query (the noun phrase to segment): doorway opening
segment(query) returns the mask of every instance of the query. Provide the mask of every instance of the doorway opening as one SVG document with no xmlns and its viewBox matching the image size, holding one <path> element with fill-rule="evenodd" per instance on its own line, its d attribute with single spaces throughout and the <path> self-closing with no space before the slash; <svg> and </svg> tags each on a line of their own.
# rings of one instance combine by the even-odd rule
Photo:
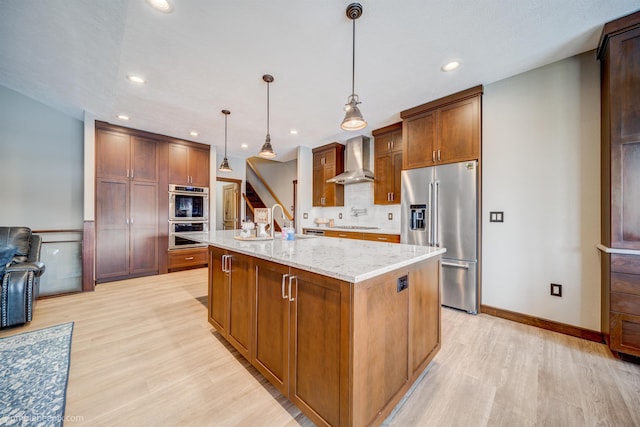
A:
<svg viewBox="0 0 640 427">
<path fill-rule="evenodd" d="M 234 179 L 217 177 L 216 182 L 216 196 L 217 200 L 216 207 L 216 219 L 215 230 L 231 230 L 240 228 L 240 220 L 241 212 L 240 207 L 241 187 L 242 181 Z"/>
</svg>

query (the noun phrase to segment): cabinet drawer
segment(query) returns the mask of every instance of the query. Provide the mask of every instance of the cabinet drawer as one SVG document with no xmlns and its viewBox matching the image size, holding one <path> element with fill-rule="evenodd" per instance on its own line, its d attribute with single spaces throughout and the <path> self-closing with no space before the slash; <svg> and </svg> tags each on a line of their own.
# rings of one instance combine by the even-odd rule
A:
<svg viewBox="0 0 640 427">
<path fill-rule="evenodd" d="M 621 292 L 640 296 L 640 275 L 619 273 L 611 273 L 611 292 Z"/>
<path fill-rule="evenodd" d="M 611 321 L 611 348 L 616 351 L 636 356 L 640 356 L 640 316 L 626 315 L 624 314 L 612 313 L 610 321 Z"/>
<path fill-rule="evenodd" d="M 171 269 L 195 266 L 205 266 L 208 264 L 207 253 L 207 248 L 196 249 L 180 250 L 169 251 L 168 256 L 168 268 Z"/>
<path fill-rule="evenodd" d="M 375 241 L 379 241 L 393 243 L 400 243 L 400 235 L 390 234 L 368 233 L 363 233 L 364 240 Z"/>
<path fill-rule="evenodd" d="M 617 273 L 640 274 L 640 256 L 615 254 L 611 254 L 611 271 Z"/>
<path fill-rule="evenodd" d="M 356 239 L 361 240 L 363 239 L 363 233 L 361 232 L 335 231 L 337 230 L 327 230 L 323 233 L 327 237 L 342 238 Z"/>
<path fill-rule="evenodd" d="M 611 292 L 610 299 L 610 307 L 611 311 L 613 311 L 640 316 L 640 295 L 636 295 L 624 293 L 616 292 Z"/>
</svg>

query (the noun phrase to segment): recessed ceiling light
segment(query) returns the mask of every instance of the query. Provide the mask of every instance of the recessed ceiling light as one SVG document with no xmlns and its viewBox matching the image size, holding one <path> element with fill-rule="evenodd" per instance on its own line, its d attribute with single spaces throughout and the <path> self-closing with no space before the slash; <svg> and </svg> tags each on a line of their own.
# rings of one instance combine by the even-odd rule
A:
<svg viewBox="0 0 640 427">
<path fill-rule="evenodd" d="M 241 144 L 241 148 L 245 150 L 248 149 L 248 144 Z"/>
<path fill-rule="evenodd" d="M 130 74 L 131 75 L 127 75 L 127 79 L 132 82 L 134 83 L 143 84 L 146 82 L 144 78 L 141 77 L 136 75 Z"/>
<path fill-rule="evenodd" d="M 298 133 L 299 132 L 295 129 L 292 129 L 288 132 L 293 135 L 297 135 Z"/>
<path fill-rule="evenodd" d="M 441 67 L 442 72 L 447 72 L 452 71 L 460 67 L 460 66 L 462 62 L 461 60 L 453 60 L 448 62 Z"/>
<path fill-rule="evenodd" d="M 118 113 L 117 118 L 124 121 L 129 121 L 130 119 L 131 118 L 127 115 L 123 114 L 119 114 Z"/>
<path fill-rule="evenodd" d="M 169 1 L 167 0 L 146 0 L 149 5 L 156 10 L 165 13 L 171 13 L 173 9 L 173 7 Z"/>
<path fill-rule="evenodd" d="M 189 134 L 191 136 L 196 137 L 198 136 L 198 132 L 194 130 L 190 131 Z"/>
</svg>

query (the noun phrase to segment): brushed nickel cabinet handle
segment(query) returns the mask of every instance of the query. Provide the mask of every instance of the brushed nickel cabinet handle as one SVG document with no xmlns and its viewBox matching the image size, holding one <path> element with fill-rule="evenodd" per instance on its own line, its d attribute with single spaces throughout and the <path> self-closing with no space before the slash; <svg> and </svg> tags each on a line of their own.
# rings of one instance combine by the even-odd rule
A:
<svg viewBox="0 0 640 427">
<path fill-rule="evenodd" d="M 195 258 L 192 256 L 190 257 L 185 257 L 185 260 L 192 260 Z"/>
<path fill-rule="evenodd" d="M 297 286 L 297 276 L 289 276 L 288 293 L 289 291 L 289 301 L 294 301 L 295 299 L 292 295 L 292 281 L 295 279 Z"/>
<path fill-rule="evenodd" d="M 289 274 L 284 274 L 282 275 L 281 290 L 282 297 L 283 299 L 287 299 L 289 298 L 288 295 L 285 294 L 285 281 L 288 276 L 289 278 Z"/>
</svg>

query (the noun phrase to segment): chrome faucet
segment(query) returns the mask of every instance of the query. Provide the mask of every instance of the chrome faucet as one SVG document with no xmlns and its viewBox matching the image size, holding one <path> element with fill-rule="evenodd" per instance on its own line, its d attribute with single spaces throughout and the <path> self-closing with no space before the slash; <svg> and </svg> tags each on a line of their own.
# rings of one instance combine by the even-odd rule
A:
<svg viewBox="0 0 640 427">
<path fill-rule="evenodd" d="M 284 225 L 285 215 L 283 206 L 277 203 L 272 206 L 271 210 L 270 227 L 271 236 L 275 238 L 274 220 L 275 212 L 275 207 L 279 207 L 281 211 L 281 217 L 283 221 L 283 225 Z"/>
</svg>

